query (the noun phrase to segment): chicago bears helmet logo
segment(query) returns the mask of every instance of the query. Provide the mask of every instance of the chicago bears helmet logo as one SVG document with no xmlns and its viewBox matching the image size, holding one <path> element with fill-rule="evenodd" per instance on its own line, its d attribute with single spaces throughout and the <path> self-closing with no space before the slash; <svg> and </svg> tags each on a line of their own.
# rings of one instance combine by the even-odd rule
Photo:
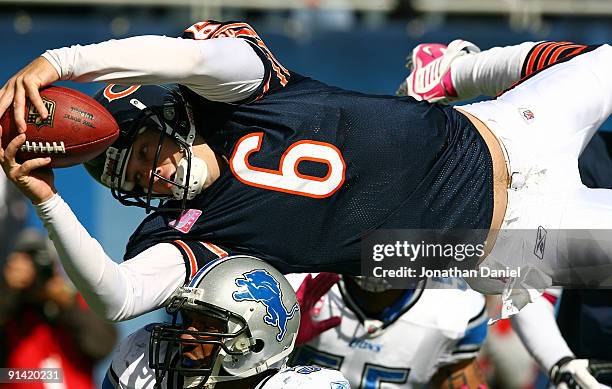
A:
<svg viewBox="0 0 612 389">
<path fill-rule="evenodd" d="M 240 287 L 245 287 L 246 289 L 233 292 L 232 296 L 235 301 L 254 301 L 263 304 L 266 308 L 267 313 L 263 319 L 265 323 L 278 329 L 276 337 L 277 341 L 282 341 L 286 333 L 286 328 L 288 321 L 294 317 L 295 313 L 299 311 L 299 307 L 296 302 L 288 311 L 285 307 L 282 300 L 282 293 L 279 282 L 267 271 L 262 269 L 258 269 L 243 274 L 243 278 L 239 278 L 235 279 L 235 284 Z"/>
<path fill-rule="evenodd" d="M 114 100 L 122 98 L 132 94 L 139 89 L 142 85 L 135 85 L 126 87 L 124 86 L 119 86 L 115 84 L 110 84 L 104 89 L 103 93 L 104 97 L 110 102 Z"/>
</svg>

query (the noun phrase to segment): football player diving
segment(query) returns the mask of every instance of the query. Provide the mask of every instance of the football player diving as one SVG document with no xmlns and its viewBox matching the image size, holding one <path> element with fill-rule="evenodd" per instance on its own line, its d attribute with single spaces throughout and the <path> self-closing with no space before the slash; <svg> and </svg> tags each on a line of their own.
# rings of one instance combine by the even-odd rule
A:
<svg viewBox="0 0 612 389">
<path fill-rule="evenodd" d="M 268 388 L 347 389 L 351 386 L 339 371 L 309 366 L 286 367 L 285 363 L 295 344 L 300 321 L 300 312 L 295 293 L 288 281 L 272 266 L 253 257 L 235 256 L 213 260 L 198 272 L 188 285 L 177 289 L 170 300 L 166 310 L 175 317 L 172 324 L 150 324 L 127 337 L 117 346 L 103 384 L 103 389 L 167 389 L 200 388 L 264 389 Z"/>
<path fill-rule="evenodd" d="M 566 61 L 540 70 L 496 99 L 456 108 L 400 97 L 369 95 L 332 87 L 289 70 L 280 64 L 252 28 L 245 23 L 204 21 L 187 28 L 182 38 L 143 36 L 47 51 L 9 79 L 0 90 L 0 115 L 12 104 L 19 130 L 25 130 L 24 105 L 27 97 L 44 118 L 48 115 L 37 90 L 58 80 L 110 83 L 95 96 L 113 115 L 121 127 L 121 136 L 107 152 L 86 164 L 88 171 L 109 188 L 120 201 L 154 210 L 131 236 L 122 265 L 117 265 L 87 232 L 57 192 L 45 158 L 17 162 L 14 155 L 25 140 L 23 135 L 0 147 L 0 164 L 7 175 L 31 200 L 60 253 L 65 269 L 94 310 L 113 320 L 128 319 L 164 305 L 179 286 L 205 264 L 203 251 L 251 255 L 262 258 L 283 272 L 327 271 L 356 275 L 360 274 L 360 243 L 364 235 L 379 229 L 478 229 L 488 231 L 486 267 L 522 267 L 535 268 L 529 279 L 489 279 L 477 289 L 489 293 L 504 293 L 507 317 L 533 299 L 534 279 L 544 279 L 543 285 L 564 283 L 564 252 L 574 248 L 566 237 L 552 238 L 534 254 L 535 233 L 513 247 L 503 234 L 495 241 L 498 230 L 519 229 L 612 228 L 611 192 L 583 188 L 575 164 L 584 145 L 612 110 L 612 47 L 577 47 L 566 55 Z M 442 72 L 464 57 L 477 58 L 463 64 L 480 75 L 453 84 L 455 90 L 469 89 L 483 94 L 491 87 L 520 81 L 523 53 L 538 45 L 530 43 L 471 55 L 472 45 L 462 44 L 443 58 Z M 580 266 L 606 267 L 612 262 L 611 242 L 597 242 L 603 254 L 586 256 Z M 587 248 L 595 236 L 581 239 Z"/>
</svg>

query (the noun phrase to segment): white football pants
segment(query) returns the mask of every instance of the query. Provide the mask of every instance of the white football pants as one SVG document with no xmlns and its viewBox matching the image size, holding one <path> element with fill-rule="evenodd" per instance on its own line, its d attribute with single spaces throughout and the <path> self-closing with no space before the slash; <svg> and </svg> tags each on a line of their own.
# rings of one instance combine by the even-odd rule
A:
<svg viewBox="0 0 612 389">
<path fill-rule="evenodd" d="M 536 74 L 494 100 L 461 106 L 461 109 L 471 113 L 487 125 L 499 139 L 505 149 L 511 185 L 508 191 L 508 204 L 502 227 L 492 251 L 481 265 L 496 269 L 521 267 L 522 273 L 518 280 L 478 280 L 469 283 L 476 289 L 488 293 L 517 294 L 515 289 L 544 288 L 548 285 L 569 286 L 612 286 L 612 198 L 612 190 L 587 188 L 582 184 L 578 169 L 578 158 L 595 132 L 612 112 L 612 47 L 605 45 L 592 51 L 555 65 Z M 520 309 L 524 304 L 518 296 L 514 305 Z"/>
</svg>

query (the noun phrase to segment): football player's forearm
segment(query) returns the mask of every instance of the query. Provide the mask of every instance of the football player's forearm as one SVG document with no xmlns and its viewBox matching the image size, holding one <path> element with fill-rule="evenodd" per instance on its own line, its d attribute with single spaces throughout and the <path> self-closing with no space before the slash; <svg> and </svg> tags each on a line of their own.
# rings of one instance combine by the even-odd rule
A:
<svg viewBox="0 0 612 389">
<path fill-rule="evenodd" d="M 477 360 L 474 358 L 453 365 L 441 367 L 431 380 L 428 386 L 429 389 L 486 389 L 487 387 L 486 380 Z"/>
<path fill-rule="evenodd" d="M 503 47 L 496 47 L 474 54 L 461 56 L 454 60 L 451 66 L 451 75 L 454 86 L 460 99 L 470 99 L 481 95 L 486 96 L 494 96 L 508 88 L 521 79 L 521 69 L 527 55 L 536 42 L 525 42 L 519 45 Z"/>
<path fill-rule="evenodd" d="M 59 195 L 55 195 L 52 199 L 34 207 L 47 229 L 60 257 L 64 269 L 91 308 L 99 314 L 114 321 L 127 319 L 160 307 L 169 296 L 184 281 L 185 269 L 180 252 L 170 244 L 165 244 L 166 251 L 155 261 L 149 259 L 150 265 L 144 261 L 148 257 L 138 258 L 133 263 L 127 262 L 119 265 L 108 256 L 100 245 L 85 229 L 68 206 Z M 163 274 L 164 278 L 158 277 Z"/>
<path fill-rule="evenodd" d="M 263 64 L 249 43 L 240 38 L 220 38 L 208 40 L 196 40 L 155 36 L 138 36 L 119 40 L 111 40 L 95 44 L 82 46 L 78 45 L 46 51 L 43 55 L 57 69 L 61 79 L 83 82 L 105 82 L 123 84 L 181 83 L 210 100 L 225 102 L 239 101 L 248 97 L 255 91 L 263 80 L 264 72 Z"/>
<path fill-rule="evenodd" d="M 108 278 L 115 278 L 120 277 L 116 264 L 107 256 L 102 248 L 95 239 L 91 238 L 87 232 L 76 218 L 69 207 L 58 194 L 43 203 L 34 206 L 56 248 L 65 271 L 93 310 L 106 317 L 109 309 L 109 305 L 122 304 L 125 299 L 124 290 L 112 290 L 116 285 L 103 282 Z M 112 301 L 115 297 L 118 301 Z"/>
<path fill-rule="evenodd" d="M 552 304 L 545 297 L 541 297 L 533 303 L 528 305 L 517 314 L 510 319 L 514 329 L 527 349 L 538 363 L 544 372 L 549 372 L 552 366 L 563 357 L 574 355 L 563 338 L 556 323 Z"/>
</svg>

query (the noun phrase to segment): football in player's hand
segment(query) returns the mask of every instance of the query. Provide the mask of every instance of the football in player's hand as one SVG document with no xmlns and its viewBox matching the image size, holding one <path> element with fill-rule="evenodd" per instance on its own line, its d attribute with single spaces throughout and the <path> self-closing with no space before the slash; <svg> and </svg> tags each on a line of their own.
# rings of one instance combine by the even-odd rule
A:
<svg viewBox="0 0 612 389">
<path fill-rule="evenodd" d="M 42 157 L 51 157 L 50 167 L 67 167 L 88 161 L 101 153 L 116 140 L 119 134 L 119 129 L 117 123 L 107 110 L 90 97 L 75 90 L 63 87 L 52 86 L 39 91 L 49 113 L 47 119 L 43 120 L 29 100 L 25 109 L 26 129 L 26 141 L 17 154 L 18 161 Z M 14 118 L 13 109 L 9 108 L 0 119 L 0 124 L 2 128 L 2 147 L 6 147 L 13 138 L 18 134 Z"/>
</svg>

